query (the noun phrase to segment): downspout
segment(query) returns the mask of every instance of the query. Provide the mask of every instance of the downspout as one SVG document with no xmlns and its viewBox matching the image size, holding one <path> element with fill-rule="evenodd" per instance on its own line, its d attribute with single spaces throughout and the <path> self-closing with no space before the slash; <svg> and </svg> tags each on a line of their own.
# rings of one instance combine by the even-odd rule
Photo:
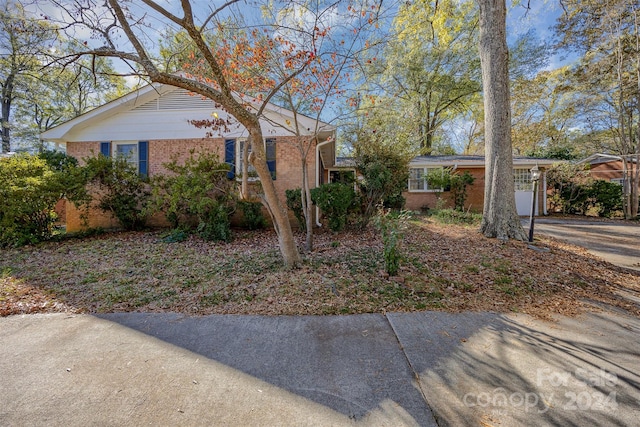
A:
<svg viewBox="0 0 640 427">
<path fill-rule="evenodd" d="M 545 168 L 543 172 L 543 186 L 541 187 L 541 191 L 543 194 L 543 215 L 546 216 L 548 215 L 547 206 L 547 182 L 546 175 L 547 169 Z"/>
<path fill-rule="evenodd" d="M 320 179 L 321 175 L 320 175 L 323 171 L 320 166 L 321 162 L 320 161 L 320 148 L 325 145 L 331 143 L 334 139 L 329 139 L 325 141 L 316 145 L 316 188 L 320 186 Z M 316 206 L 316 225 L 319 227 L 323 227 L 319 220 L 320 218 L 320 210 L 318 206 Z"/>
</svg>

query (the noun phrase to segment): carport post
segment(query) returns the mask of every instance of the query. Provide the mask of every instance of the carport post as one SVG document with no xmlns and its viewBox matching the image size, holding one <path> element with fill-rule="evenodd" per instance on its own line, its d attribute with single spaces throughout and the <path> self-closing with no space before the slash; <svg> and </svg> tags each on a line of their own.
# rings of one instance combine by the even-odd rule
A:
<svg viewBox="0 0 640 427">
<path fill-rule="evenodd" d="M 532 204 L 530 220 L 529 235 L 528 241 L 533 243 L 534 227 L 535 215 L 537 198 L 537 194 L 538 182 L 541 174 L 537 164 L 530 170 L 531 174 L 531 177 L 533 188 Z"/>
</svg>

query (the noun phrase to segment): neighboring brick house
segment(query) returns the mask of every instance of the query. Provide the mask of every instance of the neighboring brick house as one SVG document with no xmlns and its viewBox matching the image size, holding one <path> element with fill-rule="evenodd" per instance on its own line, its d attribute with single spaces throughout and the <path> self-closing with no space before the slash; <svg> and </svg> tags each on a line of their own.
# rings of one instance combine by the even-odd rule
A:
<svg viewBox="0 0 640 427">
<path fill-rule="evenodd" d="M 235 171 L 240 169 L 242 146 L 249 134 L 240 124 L 230 124 L 225 132 L 209 136 L 206 129 L 200 129 L 191 124 L 189 120 L 204 120 L 216 116 L 223 119 L 229 118 L 227 113 L 209 100 L 172 86 L 153 84 L 139 89 L 47 131 L 41 135 L 42 139 L 66 148 L 66 153 L 80 160 L 101 153 L 111 156 L 126 155 L 137 165 L 140 173 L 152 176 L 167 172 L 162 165 L 174 159 L 185 160 L 191 150 L 212 152 L 231 165 L 230 179 L 235 177 Z M 268 165 L 275 179 L 276 190 L 284 204 L 286 190 L 302 187 L 302 165 L 293 130 L 295 125 L 292 111 L 270 104 L 263 114 L 265 118 L 261 120 Z M 311 138 L 317 128 L 313 151 L 308 155 L 309 179 L 312 185 L 327 182 L 330 170 L 335 164 L 335 127 L 303 116 L 298 116 L 299 128 L 304 129 Z M 95 209 L 90 210 L 86 226 L 80 219 L 80 214 L 74 206 L 68 206 L 66 214 L 68 232 L 81 229 L 85 226 L 111 228 L 117 225 L 115 219 Z"/>
<path fill-rule="evenodd" d="M 424 178 L 431 169 L 451 168 L 459 173 L 469 172 L 475 179 L 472 185 L 468 186 L 465 208 L 475 212 L 482 212 L 484 200 L 485 172 L 485 156 L 452 155 L 454 156 L 420 156 L 413 159 L 410 164 L 410 175 L 408 185 L 408 189 L 404 194 L 406 201 L 406 208 L 412 210 L 419 210 L 425 207 L 431 208 L 436 207 L 438 194 L 447 201 L 449 207 L 451 203 L 448 192 L 442 192 L 438 189 L 429 188 L 428 184 Z M 541 171 L 539 183 L 539 189 L 546 189 L 546 169 L 559 161 L 551 159 L 542 159 L 523 157 L 513 157 L 516 206 L 519 215 L 524 216 L 531 214 L 532 193 L 533 189 L 530 171 L 536 164 Z M 538 191 L 538 197 L 536 215 L 547 214 L 546 191 Z"/>
<path fill-rule="evenodd" d="M 605 154 L 601 153 L 596 153 L 578 162 L 580 164 L 590 164 L 589 173 L 592 178 L 616 183 L 622 186 L 625 180 L 624 173 L 624 167 L 622 157 L 618 155 Z M 630 165 L 634 165 L 635 163 L 633 156 L 628 156 L 631 158 Z"/>
</svg>

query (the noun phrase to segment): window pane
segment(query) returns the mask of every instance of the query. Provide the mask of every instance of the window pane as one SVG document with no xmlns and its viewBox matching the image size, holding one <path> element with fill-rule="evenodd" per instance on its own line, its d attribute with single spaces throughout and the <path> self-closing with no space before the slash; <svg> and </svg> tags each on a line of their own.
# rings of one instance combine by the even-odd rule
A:
<svg viewBox="0 0 640 427">
<path fill-rule="evenodd" d="M 115 144 L 114 150 L 115 150 L 114 156 L 118 158 L 123 158 L 132 165 L 138 170 L 138 143 L 127 143 L 125 144 Z"/>
<path fill-rule="evenodd" d="M 116 147 L 116 154 L 120 157 L 124 157 L 129 161 L 133 163 L 137 163 L 137 144 L 118 144 Z"/>
<path fill-rule="evenodd" d="M 272 161 L 276 160 L 276 140 L 273 138 L 267 138 L 265 142 L 266 160 L 268 161 Z"/>
<path fill-rule="evenodd" d="M 409 190 L 425 190 L 424 169 L 422 168 L 410 168 Z"/>
<path fill-rule="evenodd" d="M 514 182 L 516 191 L 532 191 L 532 187 L 531 174 L 529 169 L 514 169 Z"/>
</svg>

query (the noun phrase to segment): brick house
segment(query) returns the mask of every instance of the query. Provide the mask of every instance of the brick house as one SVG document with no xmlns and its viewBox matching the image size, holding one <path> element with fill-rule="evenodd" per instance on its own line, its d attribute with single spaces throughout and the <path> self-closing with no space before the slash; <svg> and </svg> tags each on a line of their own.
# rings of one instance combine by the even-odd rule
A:
<svg viewBox="0 0 640 427">
<path fill-rule="evenodd" d="M 601 153 L 597 153 L 577 162 L 580 164 L 590 165 L 589 170 L 590 176 L 595 179 L 603 180 L 616 183 L 622 186 L 625 180 L 623 160 L 621 156 Z M 634 156 L 629 156 L 629 163 L 633 169 L 632 174 L 636 169 L 632 166 L 635 165 Z"/>
<path fill-rule="evenodd" d="M 126 155 L 137 166 L 140 173 L 150 176 L 167 173 L 163 165 L 173 159 L 184 160 L 191 150 L 213 152 L 231 166 L 230 178 L 234 179 L 236 170 L 241 170 L 242 147 L 249 133 L 211 101 L 177 87 L 152 83 L 47 131 L 41 134 L 41 139 L 54 143 L 82 163 L 82 159 L 102 153 L 108 156 Z M 294 116 L 289 110 L 270 104 L 261 120 L 268 165 L 273 177 L 277 193 L 284 204 L 286 190 L 302 187 L 302 166 L 294 132 Z M 303 116 L 298 116 L 298 127 L 305 130 L 307 137 L 314 138 L 313 151 L 308 155 L 309 180 L 313 186 L 329 180 L 329 170 L 335 166 L 335 127 Z M 73 206 L 68 206 L 66 216 L 68 231 L 75 231 L 87 227 L 114 228 L 117 224 L 114 218 L 95 209 L 90 209 L 86 226 L 80 219 L 80 212 Z M 191 124 L 190 120 L 205 120 L 215 116 L 231 123 L 225 131 L 207 135 L 210 130 L 198 128 Z"/>
<path fill-rule="evenodd" d="M 434 208 L 436 204 L 438 195 L 446 200 L 448 207 L 452 205 L 448 192 L 442 192 L 438 189 L 430 188 L 424 177 L 433 169 L 451 168 L 460 173 L 467 171 L 475 178 L 473 184 L 467 187 L 466 208 L 476 212 L 482 212 L 484 201 L 485 169 L 485 156 L 452 155 L 454 156 L 420 156 L 413 159 L 410 163 L 410 174 L 407 191 L 403 194 L 406 199 L 406 208 L 412 210 L 419 210 L 425 207 Z M 541 171 L 539 183 L 539 190 L 546 189 L 546 169 L 559 161 L 551 159 L 543 159 L 513 156 L 516 207 L 519 215 L 526 216 L 531 214 L 531 208 L 533 188 L 530 171 L 536 164 Z M 538 191 L 538 199 L 536 205 L 536 215 L 547 215 L 547 196 L 546 191 Z"/>
<path fill-rule="evenodd" d="M 635 154 L 621 156 L 601 153 L 596 153 L 578 162 L 580 164 L 585 166 L 589 164 L 589 174 L 593 179 L 602 180 L 618 184 L 622 187 L 623 197 L 623 204 L 630 208 L 634 200 L 640 192 L 640 171 L 638 167 L 640 156 Z M 625 215 L 633 215 L 634 210 L 625 208 Z"/>
</svg>

